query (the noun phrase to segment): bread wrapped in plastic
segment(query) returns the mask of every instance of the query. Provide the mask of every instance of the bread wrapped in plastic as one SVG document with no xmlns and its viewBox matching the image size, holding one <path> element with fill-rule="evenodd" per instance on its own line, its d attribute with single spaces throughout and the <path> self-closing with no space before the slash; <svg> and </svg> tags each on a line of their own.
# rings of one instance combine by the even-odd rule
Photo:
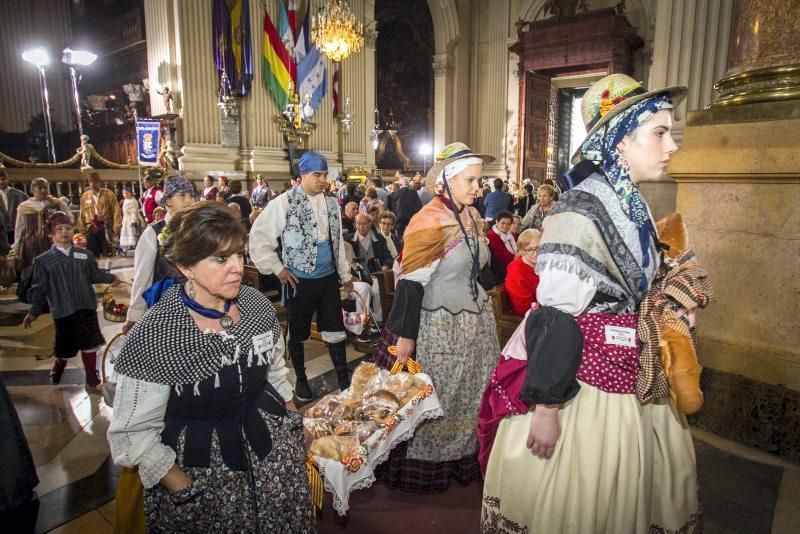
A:
<svg viewBox="0 0 800 534">
<path fill-rule="evenodd" d="M 390 390 L 402 391 L 406 391 L 414 385 L 414 375 L 404 371 L 398 373 L 389 377 L 387 384 Z"/>
<path fill-rule="evenodd" d="M 314 440 L 324 436 L 328 436 L 333 434 L 334 430 L 330 423 L 327 420 L 319 418 L 304 418 L 303 421 L 304 427 Z"/>
<path fill-rule="evenodd" d="M 344 422 L 348 421 L 352 421 L 354 417 L 354 408 L 344 403 L 340 403 L 332 412 L 329 417 L 331 424 L 335 427 L 340 425 Z"/>
<path fill-rule="evenodd" d="M 340 396 L 337 394 L 329 394 L 321 399 L 312 407 L 306 412 L 306 416 L 312 418 L 324 418 L 329 419 L 334 411 L 342 402 Z"/>
<path fill-rule="evenodd" d="M 310 448 L 310 452 L 315 455 L 339 461 L 342 455 L 338 440 L 333 436 L 323 436 L 313 441 Z"/>
<path fill-rule="evenodd" d="M 363 392 L 354 391 L 350 388 L 339 394 L 337 399 L 340 403 L 348 406 L 352 408 L 355 408 L 361 405 L 363 401 Z"/>
<path fill-rule="evenodd" d="M 372 362 L 362 362 L 355 369 L 351 378 L 350 392 L 356 394 L 363 394 L 367 389 L 369 382 L 378 373 L 378 368 L 376 364 Z"/>
<path fill-rule="evenodd" d="M 355 426 L 355 436 L 359 443 L 363 443 L 379 429 L 379 427 L 374 421 L 370 420 L 371 421 L 358 422 Z"/>
<path fill-rule="evenodd" d="M 381 389 L 386 389 L 388 383 L 392 375 L 386 369 L 378 369 L 376 373 L 369 381 L 366 389 L 364 393 L 364 398 L 369 397 L 374 392 Z"/>
<path fill-rule="evenodd" d="M 352 419 L 348 421 L 344 421 L 334 428 L 333 434 L 336 436 L 354 436 L 356 433 L 358 423 Z"/>
<path fill-rule="evenodd" d="M 383 425 L 389 417 L 395 414 L 400 407 L 400 402 L 393 393 L 385 389 L 380 389 L 365 396 L 363 404 L 354 414 L 356 419 L 363 421 L 367 421 L 371 420 L 375 422 L 379 425 Z"/>
</svg>

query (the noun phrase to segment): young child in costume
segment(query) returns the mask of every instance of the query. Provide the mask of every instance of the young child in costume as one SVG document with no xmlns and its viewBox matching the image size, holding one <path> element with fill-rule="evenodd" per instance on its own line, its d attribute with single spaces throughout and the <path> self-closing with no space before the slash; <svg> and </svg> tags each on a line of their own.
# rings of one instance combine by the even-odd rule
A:
<svg viewBox="0 0 800 534">
<path fill-rule="evenodd" d="M 53 243 L 51 249 L 35 257 L 33 265 L 33 280 L 28 296 L 31 307 L 21 326 L 27 329 L 49 304 L 56 330 L 54 348 L 56 361 L 50 374 L 50 379 L 53 384 L 59 383 L 69 358 L 74 357 L 80 350 L 86 374 L 87 386 L 94 388 L 100 384 L 96 369 L 96 348 L 105 342 L 100 330 L 97 318 L 97 302 L 92 283 L 110 283 L 113 287 L 121 284 L 118 277 L 100 269 L 92 253 L 87 250 L 73 246 L 74 227 L 69 216 L 59 210 L 49 217 L 46 224 L 46 230 Z"/>
</svg>

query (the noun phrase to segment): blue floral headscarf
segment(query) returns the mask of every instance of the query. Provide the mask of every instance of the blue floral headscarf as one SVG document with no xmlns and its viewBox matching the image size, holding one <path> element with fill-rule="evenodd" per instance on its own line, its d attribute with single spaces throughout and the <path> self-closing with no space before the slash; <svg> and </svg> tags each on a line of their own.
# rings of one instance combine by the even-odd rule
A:
<svg viewBox="0 0 800 534">
<path fill-rule="evenodd" d="M 606 177 L 618 196 L 623 211 L 638 229 L 642 253 L 642 265 L 645 269 L 650 263 L 649 245 L 651 236 L 655 237 L 655 228 L 647 206 L 637 186 L 631 179 L 629 169 L 620 164 L 619 160 L 621 155 L 616 148 L 624 136 L 632 132 L 647 121 L 660 110 L 673 108 L 669 94 L 662 93 L 638 102 L 612 119 L 590 137 L 586 139 L 581 147 L 581 154 L 585 159 L 598 162 Z M 647 279 L 643 277 L 642 284 L 646 288 Z"/>
</svg>

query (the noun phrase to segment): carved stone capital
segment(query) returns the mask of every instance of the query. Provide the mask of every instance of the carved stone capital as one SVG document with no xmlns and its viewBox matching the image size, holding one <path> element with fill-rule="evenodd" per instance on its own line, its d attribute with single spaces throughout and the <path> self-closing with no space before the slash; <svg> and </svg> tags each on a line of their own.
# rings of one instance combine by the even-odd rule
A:
<svg viewBox="0 0 800 534">
<path fill-rule="evenodd" d="M 366 47 L 375 48 L 378 36 L 378 30 L 372 28 L 365 30 L 364 35 L 364 42 Z"/>
<path fill-rule="evenodd" d="M 433 56 L 434 60 L 432 66 L 433 66 L 434 74 L 437 77 L 446 75 L 454 69 L 450 61 L 449 54 L 438 54 Z"/>
</svg>

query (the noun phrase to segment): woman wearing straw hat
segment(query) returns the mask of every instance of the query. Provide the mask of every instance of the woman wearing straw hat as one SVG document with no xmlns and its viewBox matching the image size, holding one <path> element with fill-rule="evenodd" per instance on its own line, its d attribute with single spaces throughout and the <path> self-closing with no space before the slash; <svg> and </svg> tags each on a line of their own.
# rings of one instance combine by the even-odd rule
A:
<svg viewBox="0 0 800 534">
<path fill-rule="evenodd" d="M 416 430 L 415 436 L 389 460 L 386 470 L 389 485 L 407 490 L 430 492 L 446 490 L 452 476 L 463 484 L 480 477 L 477 461 L 476 417 L 481 391 L 496 361 L 499 349 L 490 299 L 478 281 L 478 274 L 490 257 L 483 235 L 479 213 L 472 205 L 476 198 L 483 163 L 494 161 L 494 157 L 475 154 L 463 143 L 452 143 L 444 148 L 426 177 L 426 188 L 439 194 L 414 215 L 405 231 L 405 245 L 396 265 L 396 295 L 387 326 L 390 331 L 398 335 L 396 358 L 404 364 L 416 349 L 416 358 L 431 377 L 439 393 L 445 417 L 427 422 Z M 389 368 L 394 361 L 386 356 L 377 358 L 380 365 Z"/>
<path fill-rule="evenodd" d="M 581 109 L 589 133 L 574 157 L 569 177 L 572 185 L 545 220 L 536 269 L 540 277 L 536 305 L 509 341 L 485 392 L 479 416 L 482 467 L 486 469 L 481 528 L 488 533 L 514 526 L 533 532 L 625 533 L 654 532 L 697 532 L 701 530 L 694 451 L 687 424 L 668 397 L 662 399 L 642 378 L 647 375 L 636 340 L 637 308 L 648 291 L 661 261 L 652 217 L 636 183 L 664 177 L 667 160 L 678 149 L 672 137 L 672 110 L 686 94 L 683 86 L 649 92 L 627 75 L 613 74 L 600 80 L 586 92 Z"/>
</svg>

